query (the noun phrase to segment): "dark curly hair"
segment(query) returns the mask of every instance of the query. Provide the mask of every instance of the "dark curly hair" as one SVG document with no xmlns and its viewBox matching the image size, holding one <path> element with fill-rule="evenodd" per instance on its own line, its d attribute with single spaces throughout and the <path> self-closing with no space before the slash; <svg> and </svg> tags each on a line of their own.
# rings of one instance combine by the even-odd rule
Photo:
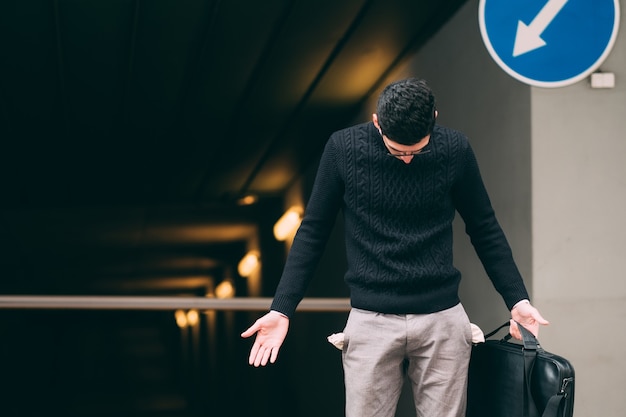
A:
<svg viewBox="0 0 626 417">
<path fill-rule="evenodd" d="M 382 90 L 377 103 L 378 122 L 383 134 L 395 142 L 406 145 L 412 145 L 419 142 L 433 130 L 436 118 L 435 113 L 436 109 L 434 95 L 425 81 L 421 79 L 411 78 L 391 83 Z"/>
</svg>

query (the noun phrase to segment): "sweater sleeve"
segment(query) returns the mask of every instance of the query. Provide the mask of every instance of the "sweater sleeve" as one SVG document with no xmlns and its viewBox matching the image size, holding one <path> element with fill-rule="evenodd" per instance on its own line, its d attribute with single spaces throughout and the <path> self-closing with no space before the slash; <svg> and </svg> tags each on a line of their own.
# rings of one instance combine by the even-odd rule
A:
<svg viewBox="0 0 626 417">
<path fill-rule="evenodd" d="M 339 172 L 339 164 L 341 157 L 335 142 L 341 138 L 336 132 L 328 142 L 322 155 L 313 187 L 305 212 L 302 223 L 296 234 L 272 302 L 271 309 L 282 313 L 289 317 L 293 315 L 297 306 L 304 296 L 310 282 L 314 275 L 318 263 L 323 253 L 342 203 L 344 184 Z"/>
<path fill-rule="evenodd" d="M 495 288 L 503 298 L 509 310 L 520 300 L 529 298 L 527 291 L 520 273 L 514 260 L 510 246 L 497 219 L 481 176 L 475 156 L 468 142 L 467 147 L 460 161 L 462 167 L 460 171 L 461 174 L 453 186 L 452 195 L 455 206 L 465 223 L 465 229 L 478 256 Z"/>
</svg>

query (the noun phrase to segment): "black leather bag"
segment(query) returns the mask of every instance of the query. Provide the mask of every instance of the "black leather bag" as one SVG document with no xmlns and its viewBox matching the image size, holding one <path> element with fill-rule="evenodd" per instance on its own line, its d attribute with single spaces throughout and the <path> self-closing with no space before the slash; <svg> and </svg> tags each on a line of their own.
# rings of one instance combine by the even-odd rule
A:
<svg viewBox="0 0 626 417">
<path fill-rule="evenodd" d="M 488 339 L 503 328 L 509 326 L 508 322 L 485 336 L 486 342 L 473 345 L 469 369 L 467 417 L 572 417 L 574 401 L 574 368 L 566 358 L 544 351 L 532 333 L 518 323 L 523 339 L 522 344 L 510 342 L 511 338 L 510 334 L 499 340 Z"/>
</svg>

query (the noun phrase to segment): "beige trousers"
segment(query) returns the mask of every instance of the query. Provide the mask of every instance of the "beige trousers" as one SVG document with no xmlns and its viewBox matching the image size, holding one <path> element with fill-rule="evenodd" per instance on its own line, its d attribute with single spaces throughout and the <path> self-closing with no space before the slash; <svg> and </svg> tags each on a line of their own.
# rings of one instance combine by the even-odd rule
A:
<svg viewBox="0 0 626 417">
<path fill-rule="evenodd" d="M 346 393 L 346 417 L 394 417 L 402 386 L 406 375 L 411 382 L 417 417 L 465 417 L 467 373 L 471 350 L 471 329 L 469 320 L 463 306 L 459 304 L 452 308 L 431 314 L 384 314 L 356 309 L 351 310 L 344 332 L 344 343 L 342 354 Z"/>
</svg>

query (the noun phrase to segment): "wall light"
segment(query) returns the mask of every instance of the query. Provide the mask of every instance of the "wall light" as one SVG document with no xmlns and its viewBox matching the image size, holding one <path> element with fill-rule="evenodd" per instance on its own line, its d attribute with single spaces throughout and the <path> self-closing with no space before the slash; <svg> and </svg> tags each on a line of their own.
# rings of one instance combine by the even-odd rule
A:
<svg viewBox="0 0 626 417">
<path fill-rule="evenodd" d="M 178 327 L 182 329 L 188 327 L 192 327 L 196 325 L 199 321 L 199 314 L 197 310 L 193 309 L 186 312 L 181 309 L 175 311 L 175 319 Z"/>
<path fill-rule="evenodd" d="M 175 315 L 175 319 L 177 324 L 180 329 L 184 328 L 188 326 L 187 316 L 184 310 L 176 310 Z"/>
<path fill-rule="evenodd" d="M 237 203 L 242 206 L 245 206 L 254 204 L 258 201 L 258 197 L 250 194 L 243 197 L 238 200 Z"/>
<path fill-rule="evenodd" d="M 199 321 L 199 315 L 197 310 L 193 309 L 188 311 L 186 316 L 187 320 L 187 325 L 191 327 L 196 325 Z"/>
<path fill-rule="evenodd" d="M 275 238 L 280 241 L 283 241 L 294 235 L 301 223 L 303 211 L 301 207 L 293 206 L 284 213 L 274 226 L 273 231 Z"/>
<path fill-rule="evenodd" d="M 234 284 L 231 279 L 225 279 L 216 287 L 215 292 L 216 297 L 220 299 L 231 298 L 235 297 L 235 289 Z"/>
<path fill-rule="evenodd" d="M 258 252 L 254 251 L 250 251 L 242 258 L 238 264 L 238 272 L 240 276 L 245 277 L 249 276 L 258 268 L 260 259 Z"/>
</svg>

